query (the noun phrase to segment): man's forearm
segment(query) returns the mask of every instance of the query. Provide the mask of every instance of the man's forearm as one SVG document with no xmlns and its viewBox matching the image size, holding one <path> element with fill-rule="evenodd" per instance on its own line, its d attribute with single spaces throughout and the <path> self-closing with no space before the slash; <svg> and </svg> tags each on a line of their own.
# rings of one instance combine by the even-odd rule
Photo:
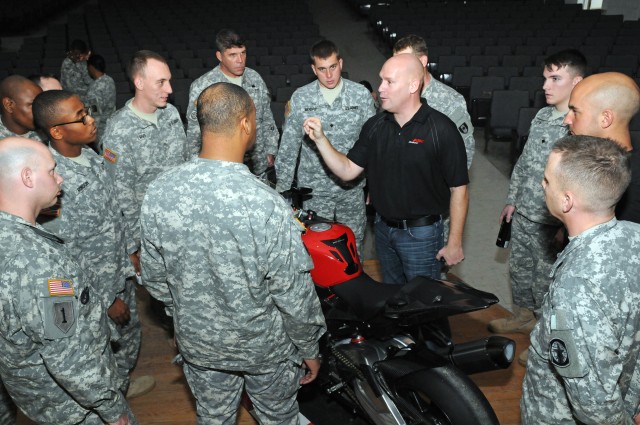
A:
<svg viewBox="0 0 640 425">
<path fill-rule="evenodd" d="M 333 173 L 344 181 L 349 181 L 354 179 L 362 173 L 363 169 L 355 164 L 350 160 L 348 159 L 346 155 L 338 151 L 334 148 L 326 137 L 324 137 L 317 141 L 316 144 L 321 155 L 325 163 Z"/>
<path fill-rule="evenodd" d="M 451 188 L 450 209 L 450 227 L 448 240 L 448 244 L 461 246 L 462 242 L 463 232 L 468 210 L 468 187 L 467 185 Z"/>
</svg>

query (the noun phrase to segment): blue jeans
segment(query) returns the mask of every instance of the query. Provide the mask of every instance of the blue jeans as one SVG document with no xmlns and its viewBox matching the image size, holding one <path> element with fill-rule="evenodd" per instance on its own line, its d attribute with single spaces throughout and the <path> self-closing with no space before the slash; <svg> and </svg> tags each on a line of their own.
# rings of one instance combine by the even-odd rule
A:
<svg viewBox="0 0 640 425">
<path fill-rule="evenodd" d="M 442 265 L 436 258 L 437 253 L 444 245 L 443 224 L 442 220 L 428 226 L 413 227 L 406 229 L 399 229 L 387 226 L 377 215 L 375 223 L 376 251 L 382 270 L 385 283 L 403 284 L 418 276 L 424 276 L 439 279 Z"/>
</svg>

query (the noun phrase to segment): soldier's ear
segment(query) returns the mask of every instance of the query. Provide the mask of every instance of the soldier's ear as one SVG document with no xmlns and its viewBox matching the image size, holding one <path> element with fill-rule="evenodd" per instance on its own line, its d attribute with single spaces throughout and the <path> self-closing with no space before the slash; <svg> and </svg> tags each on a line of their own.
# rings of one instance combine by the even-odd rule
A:
<svg viewBox="0 0 640 425">
<path fill-rule="evenodd" d="M 562 201 L 562 212 L 566 214 L 567 213 L 573 209 L 575 201 L 575 198 L 572 192 L 568 191 L 564 193 Z"/>
<path fill-rule="evenodd" d="M 21 171 L 21 178 L 22 182 L 25 186 L 29 188 L 33 188 L 34 184 L 33 179 L 33 170 L 29 167 L 24 167 Z"/>
<path fill-rule="evenodd" d="M 613 124 L 614 120 L 614 112 L 609 109 L 605 109 L 605 110 L 601 112 L 599 126 L 600 124 L 601 128 L 605 129 L 609 127 Z"/>
<path fill-rule="evenodd" d="M 249 116 L 245 116 L 241 119 L 240 126 L 241 130 L 244 134 L 249 135 L 251 135 L 252 128 L 252 124 Z"/>
<path fill-rule="evenodd" d="M 137 90 L 142 90 L 144 86 L 143 80 L 141 76 L 136 76 L 134 79 L 134 85 Z"/>
<path fill-rule="evenodd" d="M 61 140 L 63 137 L 62 130 L 57 126 L 56 126 L 49 129 L 48 134 L 52 139 L 57 140 Z"/>
<path fill-rule="evenodd" d="M 15 103 L 11 98 L 7 97 L 3 97 L 2 99 L 2 103 L 3 107 L 7 112 L 12 113 L 15 105 Z"/>
</svg>

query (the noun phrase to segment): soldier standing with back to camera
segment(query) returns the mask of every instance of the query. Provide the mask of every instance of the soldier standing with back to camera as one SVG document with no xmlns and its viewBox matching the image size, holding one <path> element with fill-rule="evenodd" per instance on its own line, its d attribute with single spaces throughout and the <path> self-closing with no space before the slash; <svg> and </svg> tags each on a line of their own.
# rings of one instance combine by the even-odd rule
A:
<svg viewBox="0 0 640 425">
<path fill-rule="evenodd" d="M 177 344 L 184 362 L 183 370 L 197 403 L 198 424 L 234 424 L 243 386 L 253 402 L 259 421 L 264 424 L 298 424 L 298 408 L 296 394 L 300 386 L 314 380 L 320 367 L 318 340 L 327 328 L 308 272 L 313 265 L 302 244 L 300 229 L 284 199 L 249 171 L 242 158 L 256 141 L 256 110 L 250 97 L 242 87 L 222 82 L 209 87 L 198 96 L 197 116 L 202 131 L 203 141 L 200 156 L 165 173 L 150 185 L 142 207 L 141 219 L 143 248 L 142 258 L 143 282 L 151 294 L 165 303 L 174 320 Z M 305 374 L 302 363 L 309 369 Z"/>
</svg>

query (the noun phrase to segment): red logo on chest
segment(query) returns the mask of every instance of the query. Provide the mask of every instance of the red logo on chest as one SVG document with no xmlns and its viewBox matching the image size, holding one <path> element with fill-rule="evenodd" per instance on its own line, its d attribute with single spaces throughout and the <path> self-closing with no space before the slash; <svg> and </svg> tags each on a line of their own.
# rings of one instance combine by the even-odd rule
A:
<svg viewBox="0 0 640 425">
<path fill-rule="evenodd" d="M 423 144 L 424 142 L 424 140 L 422 139 L 415 138 L 411 140 L 410 139 L 409 144 Z"/>
</svg>

